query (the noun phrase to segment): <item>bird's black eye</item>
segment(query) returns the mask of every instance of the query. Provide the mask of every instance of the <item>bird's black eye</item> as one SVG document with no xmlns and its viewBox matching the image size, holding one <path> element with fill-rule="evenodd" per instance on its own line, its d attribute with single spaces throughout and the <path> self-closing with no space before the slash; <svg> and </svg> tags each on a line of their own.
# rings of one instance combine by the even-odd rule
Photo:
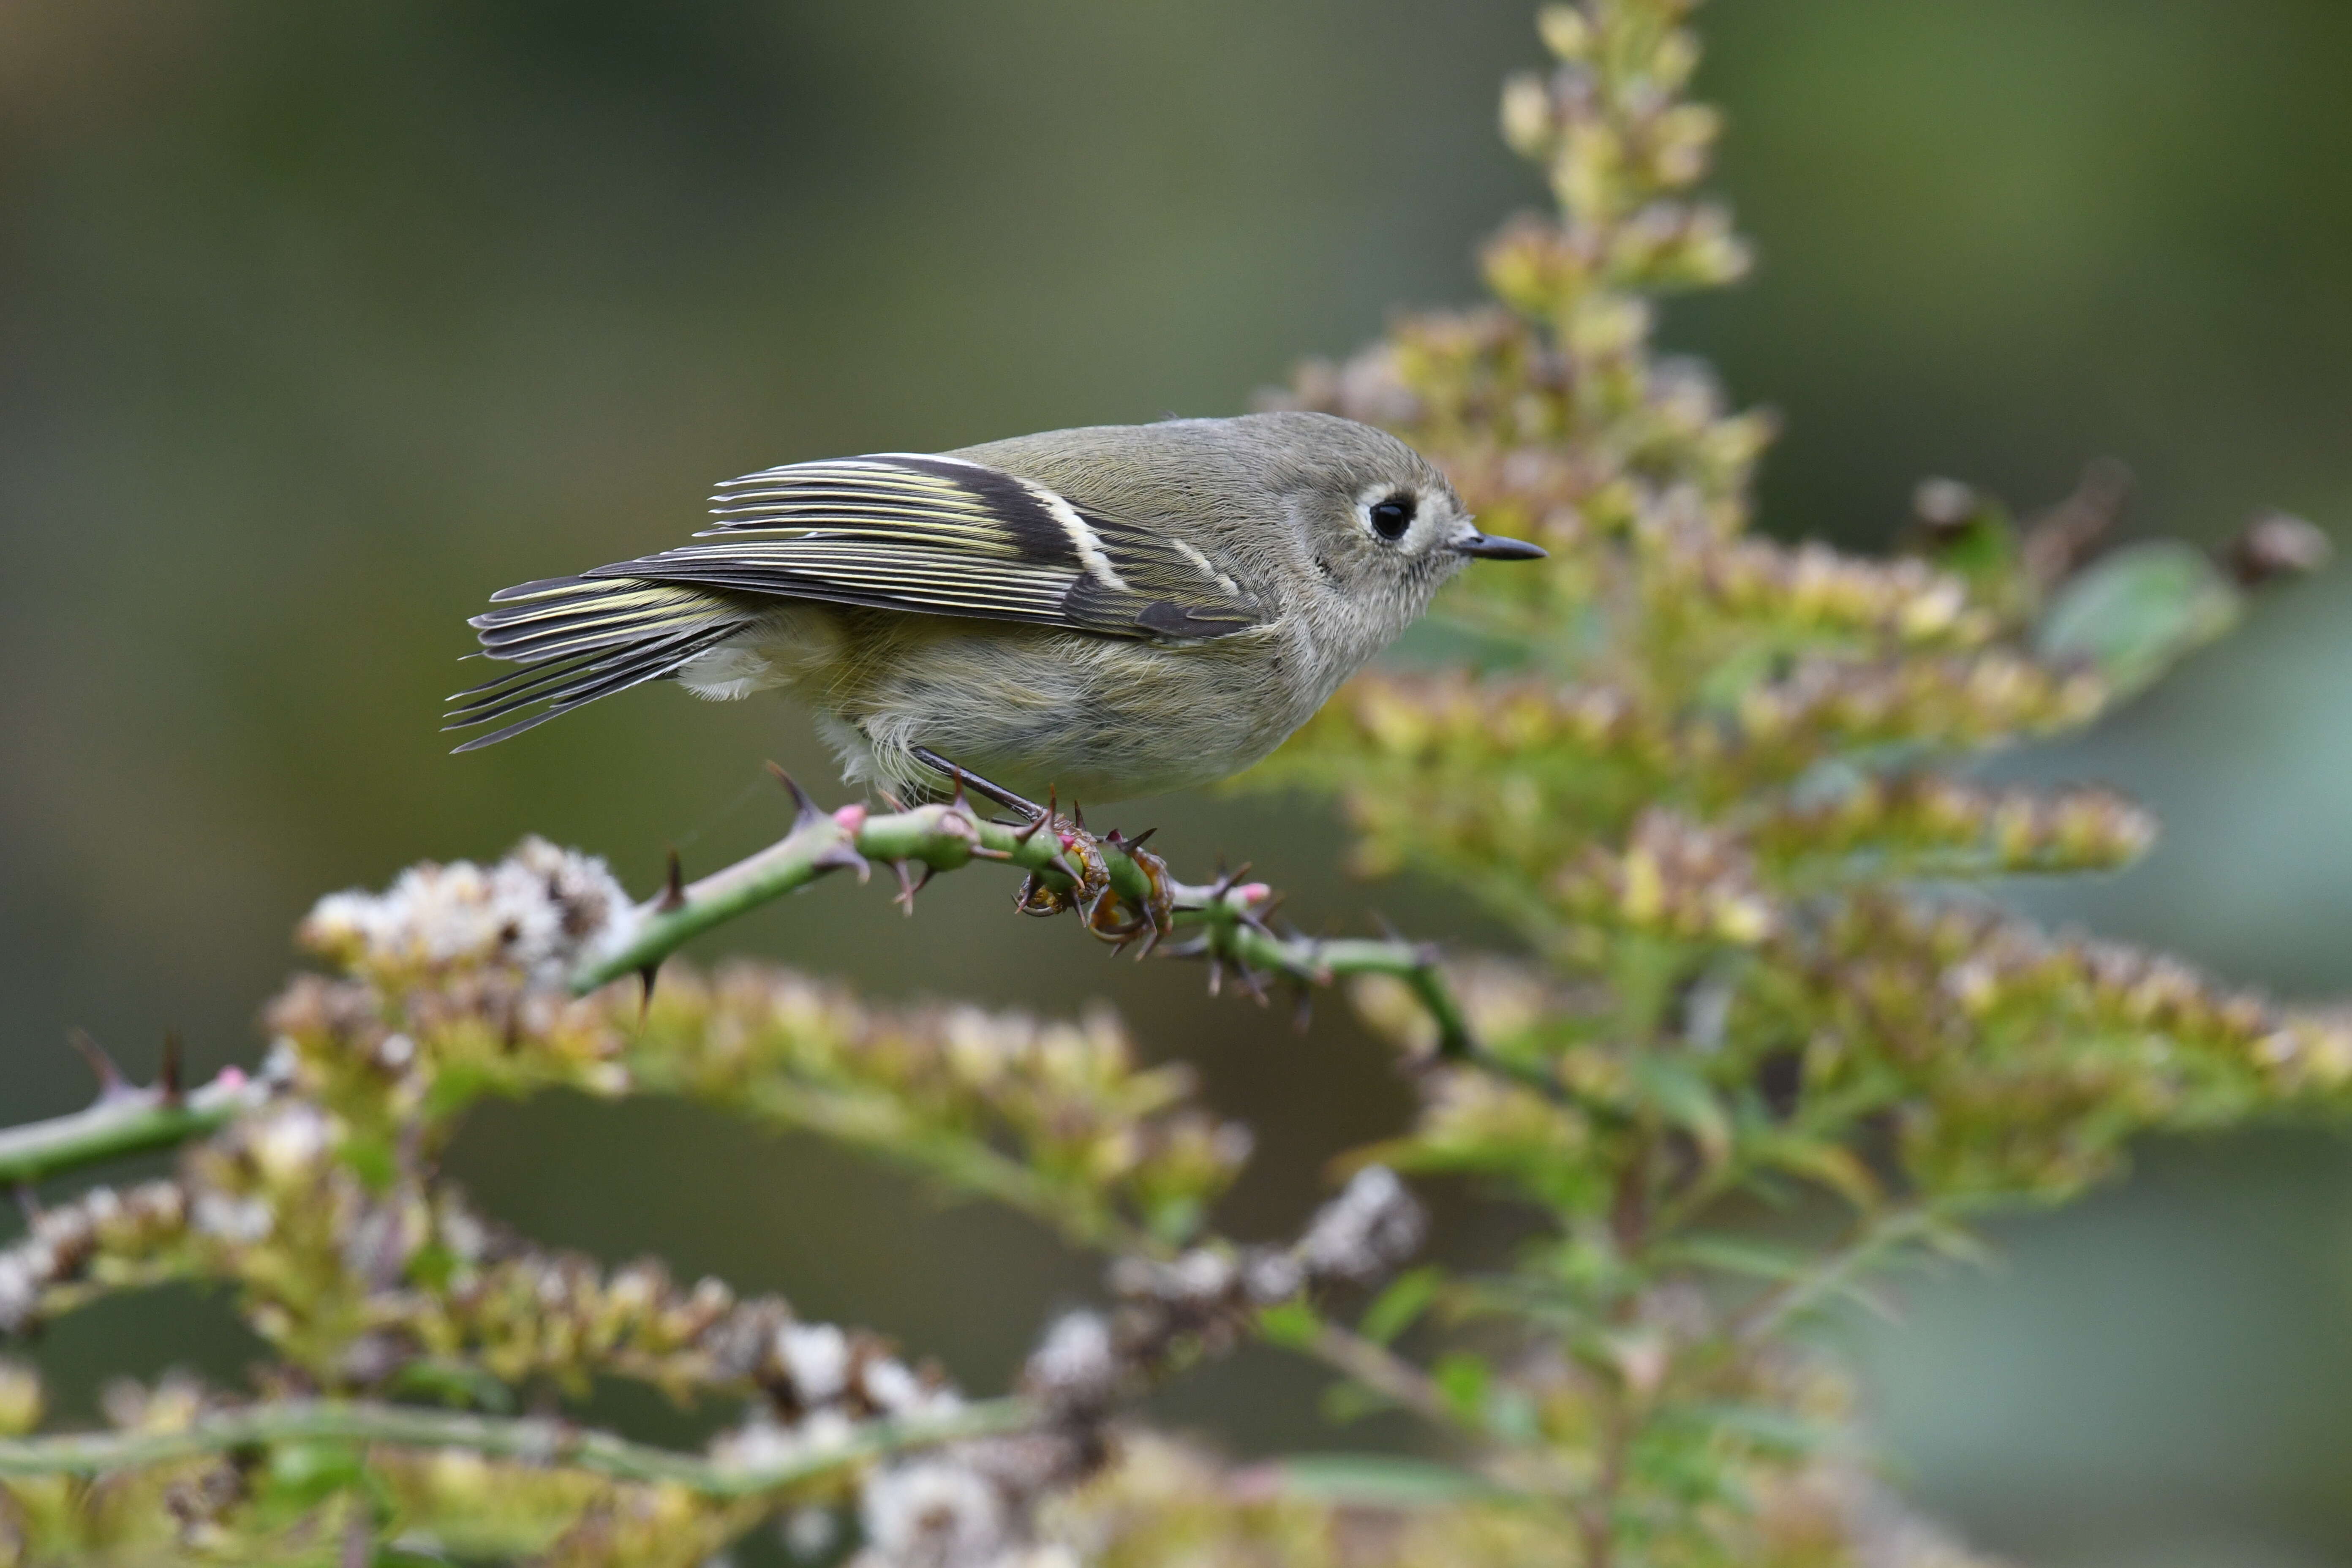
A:
<svg viewBox="0 0 2352 1568">
<path fill-rule="evenodd" d="M 1374 503 L 1368 510 L 1371 528 L 1381 539 L 1391 542 L 1401 540 L 1409 530 L 1415 516 L 1415 502 L 1412 495 L 1394 495 Z"/>
</svg>

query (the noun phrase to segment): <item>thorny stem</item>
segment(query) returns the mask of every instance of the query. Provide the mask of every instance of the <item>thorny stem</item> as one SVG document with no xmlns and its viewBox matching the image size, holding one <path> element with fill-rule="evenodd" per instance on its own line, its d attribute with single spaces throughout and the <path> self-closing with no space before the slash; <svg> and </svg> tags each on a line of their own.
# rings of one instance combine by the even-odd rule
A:
<svg viewBox="0 0 2352 1568">
<path fill-rule="evenodd" d="M 1118 897 L 1138 910 L 1162 899 L 1175 925 L 1193 931 L 1189 942 L 1161 950 L 1232 964 L 1253 987 L 1258 973 L 1280 975 L 1300 985 L 1328 985 L 1345 976 L 1387 973 L 1409 986 L 1440 1028 L 1440 1055 L 1459 1058 L 1474 1051 L 1466 1021 L 1439 972 L 1434 949 L 1408 942 L 1278 936 L 1263 922 L 1268 889 L 1231 877 L 1202 886 L 1154 877 L 1116 836 L 1096 837 L 1062 821 L 1035 833 L 980 816 L 959 800 L 877 816 L 856 804 L 823 814 L 793 786 L 801 809 L 792 833 L 770 847 L 682 889 L 647 902 L 627 943 L 583 965 L 570 984 L 581 995 L 625 974 L 647 973 L 693 938 L 837 868 L 870 875 L 871 861 L 949 871 L 979 859 L 996 859 L 1024 869 L 1057 892 L 1072 889 L 1076 858 L 1095 859 Z M 84 1110 L 0 1131 L 0 1186 L 30 1184 L 106 1160 L 178 1145 L 217 1130 L 266 1097 L 266 1086 L 233 1068 L 184 1095 L 167 1083 L 131 1088 L 116 1074 L 103 1078 L 100 1097 Z"/>
<path fill-rule="evenodd" d="M 171 1147 L 213 1131 L 261 1101 L 268 1092 L 266 1085 L 232 1068 L 209 1082 L 182 1095 L 163 1083 L 139 1089 L 119 1084 L 105 1089 L 95 1102 L 79 1111 L 0 1131 L 0 1186 L 35 1183 L 68 1170 L 118 1157 Z"/>
<path fill-rule="evenodd" d="M 1438 972 L 1434 950 L 1404 941 L 1328 940 L 1279 936 L 1263 923 L 1269 890 L 1229 877 L 1209 885 L 1185 884 L 1155 873 L 1156 859 L 1139 857 L 1114 834 L 1097 837 L 1059 818 L 1041 829 L 985 819 L 960 799 L 878 816 L 855 804 L 825 814 L 791 784 L 801 808 L 792 831 L 773 845 L 691 885 L 647 902 L 627 942 L 583 964 L 571 982 L 578 994 L 627 975 L 648 973 L 691 939 L 835 869 L 855 870 L 863 881 L 875 861 L 933 872 L 958 869 L 977 858 L 999 860 L 1027 872 L 1050 893 L 1065 896 L 1084 891 L 1079 862 L 1098 864 L 1111 893 L 1138 912 L 1160 909 L 1180 928 L 1192 928 L 1194 940 L 1165 951 L 1236 965 L 1247 984 L 1260 970 L 1305 985 L 1327 985 L 1346 975 L 1389 973 L 1408 984 L 1439 1026 L 1442 1055 L 1460 1057 L 1473 1049 L 1466 1022 Z"/>
<path fill-rule="evenodd" d="M 264 1443 L 330 1441 L 460 1448 L 486 1456 L 567 1467 L 624 1480 L 673 1484 L 711 1497 L 744 1497 L 777 1491 L 857 1464 L 899 1452 L 1013 1430 L 1034 1422 L 1037 1411 L 1027 1401 L 1007 1398 L 974 1404 L 945 1415 L 865 1423 L 830 1445 L 804 1447 L 766 1462 L 734 1463 L 636 1443 L 608 1433 L 542 1418 L 507 1418 L 371 1402 L 328 1400 L 285 1400 L 203 1415 L 179 1431 L 90 1433 L 0 1440 L 0 1477 L 104 1473 L 149 1467 Z"/>
</svg>

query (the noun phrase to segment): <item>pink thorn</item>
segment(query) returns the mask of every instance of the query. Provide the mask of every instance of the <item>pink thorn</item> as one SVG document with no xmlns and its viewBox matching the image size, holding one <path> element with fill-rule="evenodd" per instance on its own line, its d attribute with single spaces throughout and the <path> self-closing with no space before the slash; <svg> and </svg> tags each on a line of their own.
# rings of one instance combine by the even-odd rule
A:
<svg viewBox="0 0 2352 1568">
<path fill-rule="evenodd" d="M 244 1087 L 247 1082 L 247 1076 L 243 1069 L 235 1066 L 229 1066 L 223 1068 L 216 1076 L 215 1081 L 226 1089 L 235 1089 Z"/>
<path fill-rule="evenodd" d="M 1269 885 L 1262 882 L 1252 882 L 1237 886 L 1231 892 L 1245 905 L 1254 905 L 1263 901 L 1271 896 L 1272 890 Z"/>
<path fill-rule="evenodd" d="M 849 803 L 836 809 L 833 814 L 833 819 L 846 832 L 854 835 L 863 827 L 868 814 L 867 807 L 862 803 Z"/>
</svg>

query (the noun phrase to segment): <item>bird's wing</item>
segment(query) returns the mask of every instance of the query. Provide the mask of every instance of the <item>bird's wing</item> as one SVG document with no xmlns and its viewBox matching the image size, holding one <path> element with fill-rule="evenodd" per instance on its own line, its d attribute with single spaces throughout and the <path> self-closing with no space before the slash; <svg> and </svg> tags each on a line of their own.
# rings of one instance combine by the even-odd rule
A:
<svg viewBox="0 0 2352 1568">
<path fill-rule="evenodd" d="M 627 578 L 740 594 L 1049 626 L 1111 637 L 1188 640 L 1221 637 L 1262 625 L 1267 614 L 1205 556 L 1161 531 L 1084 510 L 1052 489 L 999 469 L 956 458 L 912 455 L 885 455 L 784 466 L 729 481 L 714 497 L 716 522 L 690 544 L 583 574 L 586 579 Z"/>
</svg>

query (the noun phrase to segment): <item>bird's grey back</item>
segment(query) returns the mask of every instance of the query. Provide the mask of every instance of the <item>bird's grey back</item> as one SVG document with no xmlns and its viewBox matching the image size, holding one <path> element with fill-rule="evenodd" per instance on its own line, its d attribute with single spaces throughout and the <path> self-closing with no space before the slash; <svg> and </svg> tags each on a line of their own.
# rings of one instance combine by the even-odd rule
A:
<svg viewBox="0 0 2352 1568">
<path fill-rule="evenodd" d="M 1138 525 L 1171 527 L 1186 537 L 1208 537 L 1250 555 L 1275 549 L 1287 554 L 1305 541 L 1276 541 L 1265 536 L 1276 521 L 1296 521 L 1284 500 L 1311 490 L 1354 496 L 1383 483 L 1446 487 L 1443 475 L 1411 447 L 1384 431 L 1335 416 L 1298 411 L 1278 411 L 1223 418 L 1169 420 L 1149 425 L 1086 426 L 989 442 L 946 455 L 1008 470 L 1055 491 L 1084 510 Z"/>
</svg>

